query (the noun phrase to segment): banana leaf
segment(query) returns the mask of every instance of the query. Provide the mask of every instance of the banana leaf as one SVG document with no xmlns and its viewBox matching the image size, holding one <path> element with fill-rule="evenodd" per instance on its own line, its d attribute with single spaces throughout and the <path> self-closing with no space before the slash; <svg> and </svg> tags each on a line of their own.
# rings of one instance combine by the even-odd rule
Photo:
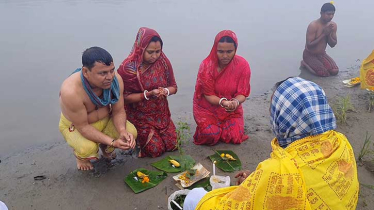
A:
<svg viewBox="0 0 374 210">
<path fill-rule="evenodd" d="M 195 183 L 191 186 L 186 189 L 192 190 L 192 189 L 201 187 L 205 189 L 207 191 L 211 191 L 212 189 L 211 185 L 210 184 L 210 178 L 208 177 L 205 178 Z"/>
<path fill-rule="evenodd" d="M 141 169 L 137 169 L 132 172 L 125 178 L 125 182 L 136 194 L 144 191 L 154 187 L 156 186 L 164 180 L 167 176 L 168 175 L 164 172 L 160 171 L 149 171 L 143 168 L 139 168 Z M 136 176 L 137 171 L 139 171 L 149 176 L 150 181 L 147 183 L 142 183 L 142 180 Z"/>
<path fill-rule="evenodd" d="M 184 156 L 169 156 L 157 162 L 151 164 L 151 165 L 160 170 L 164 171 L 168 173 L 175 173 L 183 171 L 191 168 L 195 165 L 195 161 L 191 156 L 187 155 L 182 155 Z M 173 167 L 169 160 L 173 159 L 180 163 L 180 167 Z"/>
<path fill-rule="evenodd" d="M 210 158 L 212 162 L 216 161 L 216 163 L 215 165 L 222 170 L 226 172 L 231 172 L 241 170 L 241 162 L 237 155 L 232 151 L 230 150 L 219 150 L 214 152 L 216 153 L 208 157 Z M 219 155 L 223 153 L 226 154 L 230 154 L 232 157 L 236 159 L 237 160 L 225 160 Z"/>
</svg>

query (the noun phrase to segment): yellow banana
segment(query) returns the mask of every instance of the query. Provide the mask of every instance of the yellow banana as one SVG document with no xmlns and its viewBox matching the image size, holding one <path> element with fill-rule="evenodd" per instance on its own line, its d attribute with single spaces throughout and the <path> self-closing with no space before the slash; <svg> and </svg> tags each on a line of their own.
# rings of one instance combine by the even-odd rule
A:
<svg viewBox="0 0 374 210">
<path fill-rule="evenodd" d="M 223 158 L 224 156 L 225 158 L 225 154 L 223 152 L 220 156 Z"/>
<path fill-rule="evenodd" d="M 227 154 L 225 155 L 227 159 L 232 160 L 237 160 L 229 154 Z"/>
<path fill-rule="evenodd" d="M 149 176 L 139 171 L 136 172 L 138 173 L 136 173 L 139 178 L 144 179 L 142 178 L 147 177 Z"/>
<path fill-rule="evenodd" d="M 170 163 L 176 167 L 180 167 L 180 163 L 175 160 L 172 159 L 168 161 L 170 162 Z"/>
</svg>

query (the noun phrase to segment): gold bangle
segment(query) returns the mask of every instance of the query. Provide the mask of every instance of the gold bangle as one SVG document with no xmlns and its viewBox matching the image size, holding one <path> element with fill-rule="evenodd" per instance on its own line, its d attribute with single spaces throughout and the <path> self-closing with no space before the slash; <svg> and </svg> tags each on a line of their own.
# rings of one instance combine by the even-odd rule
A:
<svg viewBox="0 0 374 210">
<path fill-rule="evenodd" d="M 117 140 L 115 139 L 113 139 L 110 145 L 111 147 L 115 147 L 113 146 L 115 141 Z"/>
</svg>

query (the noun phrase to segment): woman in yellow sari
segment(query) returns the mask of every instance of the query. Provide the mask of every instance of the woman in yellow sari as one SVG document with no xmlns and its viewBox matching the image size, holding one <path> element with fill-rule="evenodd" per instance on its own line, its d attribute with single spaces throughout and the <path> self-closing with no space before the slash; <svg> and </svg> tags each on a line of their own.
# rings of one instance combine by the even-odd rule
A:
<svg viewBox="0 0 374 210">
<path fill-rule="evenodd" d="M 300 209 L 355 209 L 358 198 L 359 187 L 356 164 L 352 147 L 344 135 L 334 130 L 336 126 L 336 119 L 327 101 L 324 91 L 315 83 L 296 77 L 281 82 L 276 88 L 271 101 L 270 115 L 272 128 L 276 137 L 271 141 L 272 151 L 270 158 L 260 163 L 255 171 L 250 174 L 240 185 L 214 190 L 206 194 L 197 205 L 196 210 L 218 210 L 267 209 L 271 210 Z"/>
</svg>

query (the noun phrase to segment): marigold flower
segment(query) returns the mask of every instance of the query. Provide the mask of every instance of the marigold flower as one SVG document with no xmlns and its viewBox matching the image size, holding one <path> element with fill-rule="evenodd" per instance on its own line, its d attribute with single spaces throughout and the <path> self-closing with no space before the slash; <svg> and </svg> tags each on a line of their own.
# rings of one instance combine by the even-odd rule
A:
<svg viewBox="0 0 374 210">
<path fill-rule="evenodd" d="M 147 176 L 143 178 L 142 183 L 148 183 L 150 180 L 148 176 Z"/>
</svg>

